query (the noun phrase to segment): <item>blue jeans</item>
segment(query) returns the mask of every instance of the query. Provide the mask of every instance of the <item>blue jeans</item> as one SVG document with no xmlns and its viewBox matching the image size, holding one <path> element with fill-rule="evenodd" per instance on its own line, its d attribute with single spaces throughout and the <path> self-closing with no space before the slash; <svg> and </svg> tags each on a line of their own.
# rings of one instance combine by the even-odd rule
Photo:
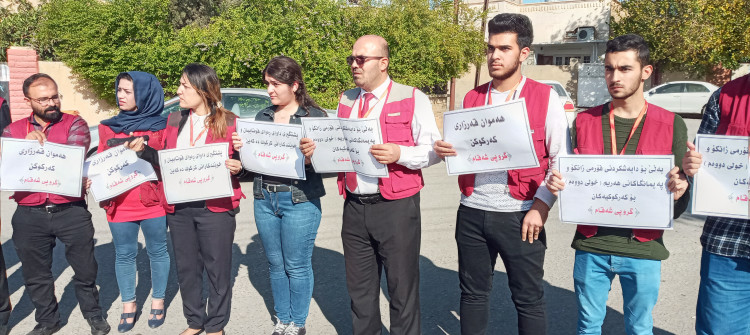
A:
<svg viewBox="0 0 750 335">
<path fill-rule="evenodd" d="M 311 259 L 318 228 L 321 220 L 321 207 L 319 199 L 314 199 L 307 202 L 293 204 L 290 192 L 270 192 L 263 190 L 264 199 L 254 199 L 254 215 L 257 227 L 269 264 L 270 280 L 276 316 L 284 323 L 294 322 L 297 326 L 304 326 L 308 313 L 314 284 L 314 280 Z"/>
<path fill-rule="evenodd" d="M 653 324 L 652 311 L 657 301 L 660 284 L 660 277 L 661 261 L 576 251 L 574 270 L 574 286 L 577 297 L 578 311 L 578 319 L 577 334 L 601 334 L 601 327 L 606 314 L 606 304 L 614 275 L 619 275 L 620 283 L 622 288 L 625 328 L 627 335 L 653 334 Z"/>
<path fill-rule="evenodd" d="M 750 334 L 750 259 L 721 256 L 704 251 L 702 255 L 700 272 L 701 278 L 696 313 L 696 334 L 746 335 Z"/>
<path fill-rule="evenodd" d="M 109 222 L 116 254 L 115 263 L 115 269 L 117 281 L 123 303 L 136 301 L 136 257 L 138 253 L 138 236 L 139 228 L 143 231 L 148 255 L 150 260 L 152 292 L 152 299 L 164 299 L 170 267 L 170 259 L 167 246 L 167 231 L 166 216 L 131 222 Z"/>
</svg>

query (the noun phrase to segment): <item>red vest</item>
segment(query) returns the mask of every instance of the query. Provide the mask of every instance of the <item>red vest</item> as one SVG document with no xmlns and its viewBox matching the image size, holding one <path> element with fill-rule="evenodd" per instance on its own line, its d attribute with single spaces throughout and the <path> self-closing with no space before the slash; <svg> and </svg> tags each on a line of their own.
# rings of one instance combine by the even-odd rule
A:
<svg viewBox="0 0 750 335">
<path fill-rule="evenodd" d="M 636 149 L 635 155 L 672 155 L 674 113 L 650 103 L 643 120 L 644 125 Z M 603 104 L 580 113 L 576 116 L 576 154 L 603 155 L 604 151 L 602 121 Z M 664 230 L 640 229 L 632 229 L 634 238 L 641 242 L 651 241 L 662 236 Z M 588 238 L 596 235 L 599 226 L 583 225 L 578 225 L 576 230 Z"/>
<path fill-rule="evenodd" d="M 549 164 L 549 154 L 545 141 L 546 135 L 545 126 L 551 87 L 527 78 L 518 97 L 525 98 L 530 127 L 533 132 L 532 137 L 536 154 L 540 165 L 540 167 L 515 170 L 508 170 L 508 185 L 511 196 L 519 200 L 532 200 L 538 188 L 544 180 Z M 491 82 L 472 89 L 466 94 L 463 104 L 464 108 L 484 106 L 487 100 L 487 93 Z M 473 193 L 475 178 L 475 174 L 467 174 L 458 176 L 459 187 L 464 196 L 469 196 Z"/>
<path fill-rule="evenodd" d="M 119 197 L 125 197 L 131 192 L 139 192 L 141 201 L 144 206 L 149 207 L 159 205 L 163 205 L 162 202 L 164 196 L 159 194 L 161 192 L 161 180 L 151 181 L 142 183 L 139 187 L 132 189 L 118 196 Z M 99 142 L 97 152 L 100 153 L 111 148 L 106 144 L 108 139 L 115 138 L 125 138 L 131 135 L 123 133 L 116 133 L 107 125 L 101 124 L 98 126 L 99 134 Z M 164 130 L 157 131 L 134 131 L 132 135 L 136 137 L 145 135 L 149 135 L 149 146 L 157 150 L 163 149 L 164 139 L 163 140 Z M 116 209 L 112 207 L 115 203 L 114 199 L 111 199 L 100 202 L 100 206 L 110 214 Z"/>
<path fill-rule="evenodd" d="M 234 195 L 230 197 L 219 198 L 206 200 L 206 208 L 213 212 L 225 212 L 239 207 L 240 199 L 244 197 L 237 177 L 231 175 L 232 184 Z M 189 114 L 182 115 L 182 113 L 188 111 L 178 111 L 170 114 L 168 118 L 167 125 L 164 131 L 164 149 L 172 149 L 176 148 L 178 134 L 179 132 L 179 126 L 181 119 Z M 227 126 L 225 138 L 215 138 L 212 131 L 207 130 L 205 144 L 219 143 L 229 143 L 229 157 L 232 157 L 234 152 L 232 142 L 232 133 L 236 131 L 236 115 L 230 112 L 226 112 L 226 119 Z M 167 204 L 166 199 L 164 201 L 166 211 L 169 213 L 174 213 L 174 205 Z M 164 192 L 160 192 L 162 196 Z"/>
<path fill-rule="evenodd" d="M 46 193 L 34 192 L 19 192 L 14 192 L 12 197 L 19 205 L 28 206 L 34 206 L 44 204 L 48 198 L 50 202 L 56 204 L 61 204 L 83 200 L 83 196 L 77 197 L 72 197 Z M 80 117 L 63 113 L 60 121 L 49 126 L 46 135 L 47 141 L 60 144 L 67 144 L 68 138 L 68 133 L 74 121 Z M 8 127 L 13 138 L 25 139 L 30 130 L 34 129 L 30 121 L 33 115 L 11 123 Z M 82 195 L 86 193 L 82 190 Z"/>
<path fill-rule="evenodd" d="M 393 82 L 393 85 L 380 114 L 380 126 L 384 143 L 391 143 L 403 146 L 415 146 L 411 124 L 413 119 L 415 103 L 414 95 L 416 88 Z M 413 170 L 396 163 L 387 164 L 389 178 L 379 178 L 378 184 L 381 195 L 385 198 L 391 200 L 401 199 L 414 195 L 420 191 L 424 185 L 421 170 Z M 338 117 L 345 119 L 349 118 L 354 105 L 362 89 L 356 88 L 343 92 L 338 107 Z M 345 190 L 344 173 L 339 173 L 337 181 L 340 195 L 345 196 Z"/>
<path fill-rule="evenodd" d="M 720 110 L 721 110 L 720 121 L 716 134 L 723 135 L 750 136 L 750 73 L 727 83 L 721 89 L 719 100 Z"/>
</svg>

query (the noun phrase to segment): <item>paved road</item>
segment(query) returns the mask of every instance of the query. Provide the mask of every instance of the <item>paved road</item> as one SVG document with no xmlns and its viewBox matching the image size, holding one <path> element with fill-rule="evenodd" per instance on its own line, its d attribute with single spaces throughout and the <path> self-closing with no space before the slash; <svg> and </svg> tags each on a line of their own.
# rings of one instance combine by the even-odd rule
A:
<svg viewBox="0 0 750 335">
<path fill-rule="evenodd" d="M 456 178 L 446 175 L 444 165 L 440 164 L 425 170 L 426 186 L 422 192 L 422 241 L 420 262 L 421 278 L 422 321 L 424 334 L 460 334 L 458 318 L 459 298 L 456 245 L 453 237 L 459 197 Z M 335 179 L 329 178 L 324 181 L 329 195 L 323 198 L 323 216 L 313 255 L 315 278 L 314 295 L 307 326 L 311 334 L 349 334 L 351 325 L 345 284 L 342 248 L 340 237 L 342 199 L 336 195 Z M 656 334 L 688 334 L 692 332 L 699 277 L 700 244 L 699 238 L 704 218 L 684 214 L 675 224 L 675 230 L 665 232 L 665 242 L 672 255 L 663 264 L 660 298 L 654 312 Z M 273 307 L 266 260 L 252 217 L 252 202 L 248 199 L 241 202 L 242 211 L 238 216 L 233 258 L 234 288 L 231 320 L 226 329 L 228 334 L 271 334 Z M 548 239 L 545 273 L 549 334 L 571 334 L 575 333 L 576 307 L 572 276 L 574 251 L 569 247 L 575 227 L 559 222 L 555 205 L 546 226 Z M 11 240 L 10 218 L 16 206 L 3 191 L 1 203 L 3 228 L 0 237 L 7 265 L 10 289 L 14 309 L 10 322 L 13 334 L 24 334 L 35 326 L 31 301 L 25 293 L 19 262 Z M 111 324 L 117 324 L 121 310 L 114 272 L 114 248 L 103 210 L 92 208 L 96 231 L 96 257 L 99 263 L 99 278 L 101 303 Z M 61 304 L 60 309 L 65 325 L 59 334 L 88 334 L 88 328 L 79 311 L 70 280 L 73 272 L 64 259 L 64 249 L 59 242 L 54 254 L 53 272 L 56 278 L 56 291 Z M 490 325 L 493 334 L 516 334 L 516 316 L 509 294 L 504 267 L 499 263 L 495 272 Z M 165 325 L 154 331 L 147 327 L 144 316 L 129 334 L 177 334 L 186 326 L 173 267 L 167 292 L 168 313 Z M 605 334 L 624 334 L 620 284 L 615 279 L 610 296 L 604 330 Z M 144 313 L 149 309 L 149 269 L 143 238 L 137 261 L 139 271 L 137 293 L 139 306 L 145 306 Z M 385 330 L 388 324 L 387 298 L 382 294 L 381 305 Z M 692 140 L 700 120 L 687 120 Z M 242 185 L 246 194 L 251 194 L 251 183 Z"/>
</svg>

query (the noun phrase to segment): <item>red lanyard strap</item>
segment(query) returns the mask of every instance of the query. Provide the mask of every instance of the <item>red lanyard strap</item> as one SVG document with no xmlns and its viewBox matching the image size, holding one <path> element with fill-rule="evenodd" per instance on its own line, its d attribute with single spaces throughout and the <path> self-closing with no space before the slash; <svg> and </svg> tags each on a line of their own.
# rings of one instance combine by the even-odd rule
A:
<svg viewBox="0 0 750 335">
<path fill-rule="evenodd" d="M 206 131 L 207 129 L 204 123 L 204 128 L 197 136 L 197 138 L 193 139 L 193 128 L 194 126 L 192 118 L 193 113 L 191 110 L 189 118 L 190 126 L 190 146 L 195 146 L 195 144 L 202 136 Z"/>
<path fill-rule="evenodd" d="M 636 119 L 634 124 L 626 141 L 620 153 L 620 156 L 624 154 L 630 140 L 638 127 L 644 116 L 648 107 L 648 103 L 644 101 L 644 106 Z M 611 140 L 611 149 L 612 155 L 617 155 L 617 148 L 615 131 L 614 116 L 614 111 L 610 110 L 609 117 Z M 610 108 L 613 106 L 610 102 Z"/>
<path fill-rule="evenodd" d="M 513 88 L 510 91 L 508 95 L 505 100 L 505 102 L 507 102 L 511 100 L 515 93 L 515 92 L 523 79 L 523 77 L 522 77 L 517 84 L 515 84 Z M 487 105 L 492 105 L 492 98 L 491 93 L 492 85 L 491 81 L 488 90 L 487 94 L 488 98 L 487 101 Z"/>
</svg>

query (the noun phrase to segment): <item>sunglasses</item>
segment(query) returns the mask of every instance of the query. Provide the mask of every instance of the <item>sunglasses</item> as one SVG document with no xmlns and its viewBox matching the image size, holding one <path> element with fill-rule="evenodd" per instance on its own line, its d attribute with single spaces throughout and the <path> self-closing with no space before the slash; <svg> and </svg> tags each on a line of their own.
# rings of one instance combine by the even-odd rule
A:
<svg viewBox="0 0 750 335">
<path fill-rule="evenodd" d="M 351 55 L 346 58 L 347 63 L 350 67 L 356 60 L 356 62 L 358 66 L 363 66 L 363 64 L 369 60 L 374 59 L 380 59 L 385 58 L 387 57 L 379 56 L 355 56 Z"/>
</svg>

